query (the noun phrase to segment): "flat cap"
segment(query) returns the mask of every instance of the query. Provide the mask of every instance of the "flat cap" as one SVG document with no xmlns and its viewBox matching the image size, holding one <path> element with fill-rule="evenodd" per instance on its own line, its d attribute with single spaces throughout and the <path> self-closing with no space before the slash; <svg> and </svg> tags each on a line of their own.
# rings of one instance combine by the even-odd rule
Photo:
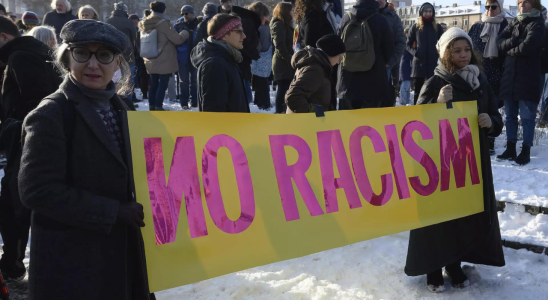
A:
<svg viewBox="0 0 548 300">
<path fill-rule="evenodd" d="M 125 34 L 117 30 L 116 28 L 109 24 L 93 20 L 86 20 L 76 19 L 68 22 L 64 25 L 60 33 L 61 39 L 67 44 L 72 45 L 92 43 L 99 43 L 108 46 L 121 53 L 125 56 L 132 51 L 129 40 Z"/>
</svg>

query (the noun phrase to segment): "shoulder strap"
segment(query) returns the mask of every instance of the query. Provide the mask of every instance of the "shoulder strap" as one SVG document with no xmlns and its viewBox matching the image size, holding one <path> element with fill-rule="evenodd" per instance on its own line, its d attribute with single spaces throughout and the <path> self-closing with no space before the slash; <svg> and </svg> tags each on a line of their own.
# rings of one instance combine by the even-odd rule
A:
<svg viewBox="0 0 548 300">
<path fill-rule="evenodd" d="M 375 13 L 371 15 L 364 20 L 365 21 L 367 21 L 372 17 L 378 14 L 379 13 Z"/>
<path fill-rule="evenodd" d="M 72 138 L 74 119 L 75 109 L 73 103 L 67 100 L 64 94 L 59 92 L 55 92 L 57 93 L 52 94 L 45 98 L 46 99 L 51 100 L 57 103 L 60 107 L 62 111 L 63 117 L 63 127 L 66 138 L 68 142 Z M 71 143 L 67 143 L 68 146 Z"/>
</svg>

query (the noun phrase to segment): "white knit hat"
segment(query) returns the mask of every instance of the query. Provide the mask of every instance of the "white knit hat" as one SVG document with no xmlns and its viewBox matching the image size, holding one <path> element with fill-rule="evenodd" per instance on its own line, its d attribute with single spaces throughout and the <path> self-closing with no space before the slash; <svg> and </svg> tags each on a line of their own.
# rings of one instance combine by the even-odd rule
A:
<svg viewBox="0 0 548 300">
<path fill-rule="evenodd" d="M 452 27 L 447 30 L 440 38 L 436 45 L 436 47 L 439 53 L 440 57 L 443 57 L 445 53 L 447 46 L 454 40 L 460 38 L 466 38 L 469 42 L 472 47 L 473 47 L 473 43 L 470 37 L 465 31 L 461 29 L 456 27 Z"/>
</svg>

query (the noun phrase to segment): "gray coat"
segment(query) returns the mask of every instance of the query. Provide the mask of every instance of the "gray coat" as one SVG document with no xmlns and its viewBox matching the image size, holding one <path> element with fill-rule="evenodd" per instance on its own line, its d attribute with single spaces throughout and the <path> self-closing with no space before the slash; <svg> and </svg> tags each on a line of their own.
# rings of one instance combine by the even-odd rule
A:
<svg viewBox="0 0 548 300">
<path fill-rule="evenodd" d="M 406 39 L 401 19 L 400 18 L 395 11 L 391 10 L 387 3 L 385 7 L 379 10 L 379 13 L 383 15 L 386 19 L 392 32 L 394 44 L 394 53 L 388 61 L 387 64 L 392 68 L 395 66 L 399 66 L 401 59 L 406 48 Z"/>
<path fill-rule="evenodd" d="M 135 201 L 132 194 L 132 171 L 130 162 L 128 132 L 126 126 L 121 126 L 126 150 L 120 152 L 96 110 L 78 88 L 66 79 L 58 91 L 63 94 L 69 103 L 64 105 L 46 98 L 25 119 L 23 126 L 23 152 L 19 177 L 19 189 L 22 203 L 32 210 L 31 263 L 29 273 L 29 299 L 84 300 L 118 300 L 122 299 L 148 300 L 149 296 L 144 247 L 140 230 L 117 222 L 117 213 L 121 202 Z M 127 108 L 116 95 L 111 100 L 112 106 L 122 115 Z M 63 120 L 66 115 L 73 116 L 71 121 Z M 66 107 L 70 108 L 69 115 Z"/>
<path fill-rule="evenodd" d="M 131 53 L 126 53 L 128 60 L 129 65 L 135 65 L 135 60 L 134 53 L 133 49 L 135 48 L 136 38 L 137 31 L 133 21 L 128 19 L 128 15 L 124 11 L 117 10 L 112 13 L 112 16 L 106 19 L 104 22 L 113 26 L 121 32 L 125 34 L 128 38 L 131 44 L 130 51 L 131 49 Z"/>
</svg>

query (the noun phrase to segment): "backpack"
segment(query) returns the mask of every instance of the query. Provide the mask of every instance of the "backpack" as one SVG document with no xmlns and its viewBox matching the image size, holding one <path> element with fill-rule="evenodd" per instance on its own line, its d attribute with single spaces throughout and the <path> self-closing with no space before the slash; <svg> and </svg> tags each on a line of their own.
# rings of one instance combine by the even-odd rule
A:
<svg viewBox="0 0 548 300">
<path fill-rule="evenodd" d="M 349 13 L 350 21 L 343 31 L 342 36 L 341 37 L 346 47 L 346 52 L 343 57 L 341 64 L 343 69 L 350 72 L 362 72 L 369 71 L 373 66 L 375 62 L 375 53 L 373 37 L 369 26 L 368 21 L 371 17 L 377 14 L 376 13 L 361 21 L 357 19 Z"/>
<path fill-rule="evenodd" d="M 161 51 L 158 48 L 158 32 L 156 28 L 148 32 L 142 31 L 140 37 L 140 56 L 143 58 L 152 59 L 158 57 Z M 166 20 L 161 20 L 158 24 L 165 21 Z"/>
</svg>

